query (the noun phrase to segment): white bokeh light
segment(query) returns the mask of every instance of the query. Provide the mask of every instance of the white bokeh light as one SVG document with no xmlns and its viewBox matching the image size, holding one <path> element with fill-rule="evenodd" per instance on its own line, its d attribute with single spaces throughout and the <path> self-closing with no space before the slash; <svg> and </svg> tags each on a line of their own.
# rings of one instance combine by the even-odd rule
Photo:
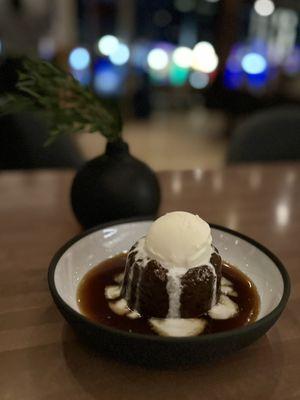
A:
<svg viewBox="0 0 300 400">
<path fill-rule="evenodd" d="M 206 73 L 211 73 L 216 70 L 219 62 L 218 56 L 216 54 L 214 48 L 211 43 L 203 41 L 196 44 L 193 50 L 193 54 L 192 67 L 196 70 Z"/>
<path fill-rule="evenodd" d="M 275 210 L 276 216 L 276 220 L 277 224 L 281 227 L 285 227 L 288 223 L 290 219 L 290 210 L 289 205 L 287 201 L 283 201 L 278 203 Z"/>
<path fill-rule="evenodd" d="M 116 51 L 119 44 L 119 42 L 118 38 L 112 35 L 106 35 L 101 38 L 100 38 L 98 42 L 98 46 L 99 52 L 100 52 L 105 55 L 108 56 Z"/>
<path fill-rule="evenodd" d="M 193 57 L 193 53 L 191 49 L 190 48 L 181 46 L 181 47 L 176 48 L 172 56 L 173 62 L 179 67 L 184 68 L 188 68 L 191 66 Z"/>
<path fill-rule="evenodd" d="M 255 5 L 254 3 L 254 8 L 257 14 L 261 16 L 266 17 L 272 15 L 275 9 L 275 6 L 273 1 L 271 0 L 256 0 Z"/>
<path fill-rule="evenodd" d="M 129 59 L 130 55 L 130 53 L 129 49 L 127 45 L 123 43 L 119 43 L 117 47 L 114 52 L 109 55 L 109 58 L 112 63 L 116 65 L 122 65 L 126 64 Z"/>
<path fill-rule="evenodd" d="M 162 70 L 166 68 L 169 62 L 169 58 L 168 53 L 164 50 L 160 48 L 155 48 L 150 51 L 148 55 L 147 60 L 149 67 L 154 70 Z"/>
</svg>

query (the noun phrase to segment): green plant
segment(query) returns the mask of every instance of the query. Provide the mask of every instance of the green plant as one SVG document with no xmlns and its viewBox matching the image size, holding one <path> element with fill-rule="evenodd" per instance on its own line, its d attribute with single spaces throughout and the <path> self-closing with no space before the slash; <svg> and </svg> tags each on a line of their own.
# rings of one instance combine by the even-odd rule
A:
<svg viewBox="0 0 300 400">
<path fill-rule="evenodd" d="M 38 111 L 42 111 L 49 121 L 50 135 L 47 144 L 51 143 L 59 136 L 63 134 L 79 133 L 83 131 L 93 133 L 101 133 L 108 141 L 113 142 L 121 139 L 122 123 L 120 113 L 117 106 L 97 97 L 89 88 L 81 86 L 79 82 L 73 78 L 73 76 L 50 63 L 43 60 L 25 57 L 21 59 L 20 66 L 17 70 L 18 79 L 15 88 L 12 92 L 6 93 L 0 98 L 0 115 L 10 114 L 26 110 Z"/>
</svg>

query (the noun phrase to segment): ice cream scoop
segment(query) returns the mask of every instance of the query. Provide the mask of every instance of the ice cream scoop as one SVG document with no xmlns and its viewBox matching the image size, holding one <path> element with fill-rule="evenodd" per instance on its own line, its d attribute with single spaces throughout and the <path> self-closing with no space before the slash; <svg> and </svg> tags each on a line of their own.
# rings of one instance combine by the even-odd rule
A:
<svg viewBox="0 0 300 400">
<path fill-rule="evenodd" d="M 208 224 L 197 215 L 192 214 L 188 212 L 177 211 L 168 213 L 156 220 L 151 226 L 145 240 L 145 251 L 150 258 L 155 260 L 166 268 L 190 268 L 203 265 L 209 263 L 212 252 L 212 241 L 211 230 Z"/>
</svg>

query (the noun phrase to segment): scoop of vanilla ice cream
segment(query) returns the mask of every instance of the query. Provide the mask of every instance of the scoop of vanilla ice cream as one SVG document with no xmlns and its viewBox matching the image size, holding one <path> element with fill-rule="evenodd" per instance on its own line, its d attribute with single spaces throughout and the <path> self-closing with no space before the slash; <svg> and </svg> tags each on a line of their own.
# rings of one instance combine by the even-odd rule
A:
<svg viewBox="0 0 300 400">
<path fill-rule="evenodd" d="M 212 244 L 211 230 L 208 224 L 197 215 L 186 212 L 175 211 L 167 214 L 157 219 L 151 226 L 145 240 L 145 249 L 149 257 L 157 261 L 167 268 L 191 268 L 209 263 L 212 251 L 211 242 Z"/>
</svg>

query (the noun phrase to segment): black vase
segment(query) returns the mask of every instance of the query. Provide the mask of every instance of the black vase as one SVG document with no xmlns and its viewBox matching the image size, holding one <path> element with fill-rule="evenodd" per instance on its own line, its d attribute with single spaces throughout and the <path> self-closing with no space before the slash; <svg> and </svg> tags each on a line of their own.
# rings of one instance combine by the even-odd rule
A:
<svg viewBox="0 0 300 400">
<path fill-rule="evenodd" d="M 71 190 L 71 201 L 74 212 L 78 220 L 83 227 L 88 228 L 104 222 L 136 216 L 155 216 L 158 210 L 160 199 L 160 190 L 158 181 L 156 175 L 146 164 L 131 156 L 129 152 L 128 145 L 122 141 L 107 143 L 105 154 L 95 158 L 88 162 L 79 170 L 74 179 Z"/>
</svg>

